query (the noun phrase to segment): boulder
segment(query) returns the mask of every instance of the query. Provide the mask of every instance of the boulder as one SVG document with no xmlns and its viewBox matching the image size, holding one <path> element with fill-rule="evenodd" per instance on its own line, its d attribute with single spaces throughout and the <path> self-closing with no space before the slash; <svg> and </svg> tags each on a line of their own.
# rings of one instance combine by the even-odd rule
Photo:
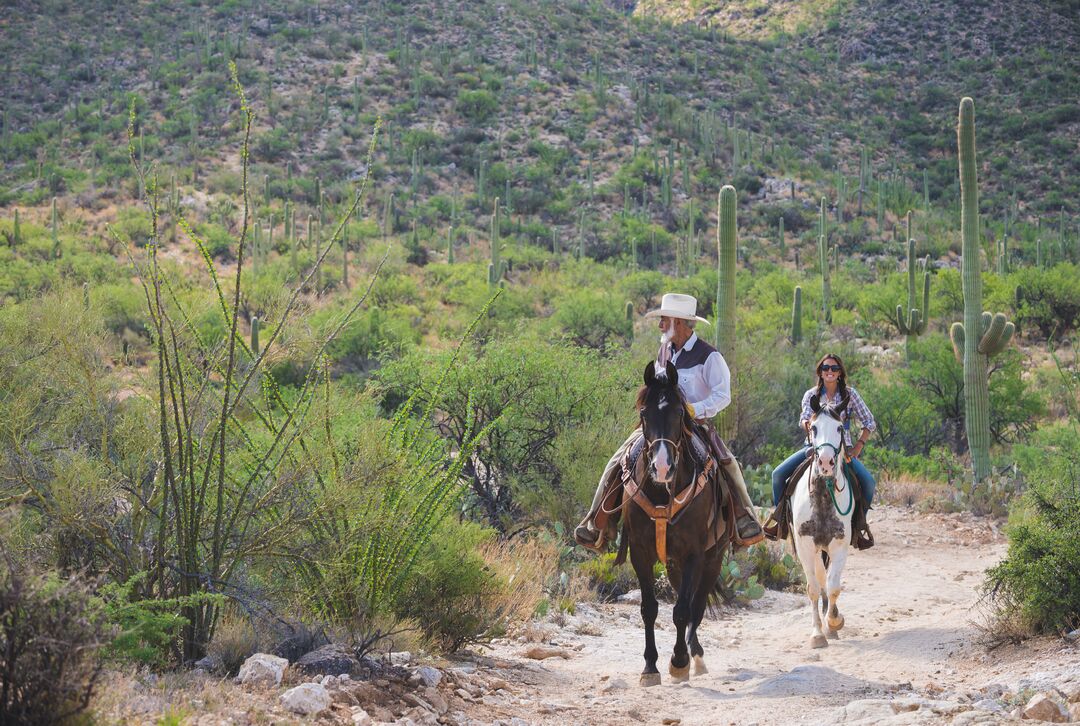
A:
<svg viewBox="0 0 1080 726">
<path fill-rule="evenodd" d="M 1023 710 L 1023 718 L 1033 720 L 1056 723 L 1066 722 L 1067 717 L 1060 705 L 1043 692 L 1032 697 L 1025 706 Z"/>
<path fill-rule="evenodd" d="M 437 669 L 430 666 L 422 666 L 414 671 L 419 679 L 425 686 L 432 687 L 438 686 L 441 681 L 443 676 L 442 672 Z"/>
<path fill-rule="evenodd" d="M 301 671 L 309 675 L 316 675 L 337 676 L 350 673 L 359 667 L 359 662 L 347 648 L 339 644 L 327 644 L 305 654 L 297 660 L 295 666 Z"/>
<path fill-rule="evenodd" d="M 256 653 L 247 659 L 242 665 L 236 678 L 236 682 L 244 685 L 267 686 L 275 686 L 280 685 L 284 672 L 288 665 L 288 661 L 284 658 L 264 653 Z"/>
<path fill-rule="evenodd" d="M 200 669 L 209 674 L 215 674 L 224 673 L 225 669 L 224 662 L 221 656 L 214 654 L 210 654 L 197 661 L 193 665 L 194 669 Z"/>
<path fill-rule="evenodd" d="M 304 683 L 285 692 L 280 698 L 282 706 L 290 712 L 302 715 L 312 715 L 320 713 L 330 707 L 332 700 L 330 694 L 323 685 L 316 683 Z"/>
</svg>

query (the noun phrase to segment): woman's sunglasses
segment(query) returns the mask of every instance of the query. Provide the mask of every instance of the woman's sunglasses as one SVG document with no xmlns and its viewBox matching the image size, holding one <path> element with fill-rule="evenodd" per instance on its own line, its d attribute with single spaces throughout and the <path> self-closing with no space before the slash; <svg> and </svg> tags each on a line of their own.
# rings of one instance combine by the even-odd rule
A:
<svg viewBox="0 0 1080 726">
<path fill-rule="evenodd" d="M 838 365 L 822 365 L 818 371 L 822 372 L 830 371 L 839 373 L 843 369 Z"/>
</svg>

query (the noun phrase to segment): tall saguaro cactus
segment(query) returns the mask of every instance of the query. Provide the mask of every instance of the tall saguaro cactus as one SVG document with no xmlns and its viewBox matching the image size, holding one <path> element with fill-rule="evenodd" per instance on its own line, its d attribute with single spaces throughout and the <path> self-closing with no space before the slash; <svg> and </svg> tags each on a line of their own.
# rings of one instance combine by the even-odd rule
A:
<svg viewBox="0 0 1080 726">
<path fill-rule="evenodd" d="M 737 256 L 736 193 L 732 185 L 725 185 L 720 191 L 718 199 L 718 260 L 717 317 L 716 344 L 729 366 L 734 371 L 736 317 L 735 277 Z M 735 406 L 733 401 L 718 417 L 717 430 L 723 439 L 733 438 L 736 432 Z"/>
<path fill-rule="evenodd" d="M 831 323 L 831 290 L 829 248 L 827 238 L 826 198 L 822 197 L 820 201 L 819 212 L 819 262 L 822 281 L 822 303 L 823 319 L 826 324 Z"/>
<path fill-rule="evenodd" d="M 916 307 L 916 285 L 915 278 L 917 262 L 915 254 L 915 240 L 909 238 L 908 243 L 907 260 L 908 294 L 906 311 L 902 305 L 897 305 L 894 323 L 901 334 L 906 336 L 906 345 L 905 350 L 907 359 L 911 361 L 913 341 L 925 332 L 927 326 L 929 301 L 930 279 L 929 271 L 924 267 L 922 304 L 921 308 Z"/>
<path fill-rule="evenodd" d="M 802 291 L 801 286 L 795 286 L 793 294 L 791 336 L 791 343 L 796 346 L 800 344 L 802 340 Z"/>
<path fill-rule="evenodd" d="M 973 102 L 970 97 L 961 99 L 957 131 L 960 184 L 961 188 L 962 286 L 964 301 L 964 322 L 952 324 L 950 333 L 955 351 L 959 358 L 962 352 L 966 433 L 972 461 L 974 482 L 979 483 L 990 474 L 989 449 L 990 433 L 989 424 L 988 357 L 1005 349 L 1012 337 L 1016 326 L 1000 313 L 995 315 L 981 310 L 982 283 L 979 256 L 979 225 Z"/>
</svg>

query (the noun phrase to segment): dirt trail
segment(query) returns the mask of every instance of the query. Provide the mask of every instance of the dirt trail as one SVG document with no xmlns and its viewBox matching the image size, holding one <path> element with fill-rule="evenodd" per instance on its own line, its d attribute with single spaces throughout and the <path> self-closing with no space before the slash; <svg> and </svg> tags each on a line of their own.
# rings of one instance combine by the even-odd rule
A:
<svg viewBox="0 0 1080 726">
<path fill-rule="evenodd" d="M 748 608 L 728 608 L 702 624 L 701 639 L 710 673 L 673 685 L 665 669 L 674 639 L 670 604 L 661 604 L 657 637 L 663 685 L 649 689 L 638 687 L 644 641 L 638 606 L 633 604 L 581 605 L 573 616 L 557 617 L 531 636 L 565 652 L 569 658 L 551 657 L 538 663 L 523 656 L 530 645 L 520 639 L 500 641 L 484 652 L 516 675 L 512 686 L 469 708 L 469 717 L 488 722 L 571 724 L 679 723 L 684 724 L 883 723 L 848 704 L 854 701 L 890 706 L 888 723 L 979 722 L 1009 718 L 1003 714 L 970 711 L 956 722 L 948 711 L 897 705 L 906 698 L 975 702 L 985 695 L 988 684 L 1000 683 L 1006 692 L 1011 680 L 1040 669 L 1051 649 L 1056 667 L 1080 663 L 1080 651 L 1043 642 L 989 651 L 975 643 L 978 593 L 985 569 L 999 560 L 1007 547 L 994 522 L 964 514 L 919 514 L 912 510 L 886 506 L 876 510 L 872 520 L 878 544 L 872 550 L 851 553 L 844 575 L 844 590 L 838 604 L 847 621 L 840 637 L 824 649 L 810 650 L 811 616 L 806 595 L 771 592 Z"/>
</svg>

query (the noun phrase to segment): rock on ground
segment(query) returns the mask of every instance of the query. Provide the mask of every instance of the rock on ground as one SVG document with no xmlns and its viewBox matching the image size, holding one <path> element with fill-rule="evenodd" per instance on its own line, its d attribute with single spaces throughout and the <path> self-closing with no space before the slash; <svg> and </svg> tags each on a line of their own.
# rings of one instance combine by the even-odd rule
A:
<svg viewBox="0 0 1080 726">
<path fill-rule="evenodd" d="M 256 653 L 248 658 L 241 667 L 236 679 L 241 685 L 270 686 L 279 686 L 289 662 L 284 658 L 264 653 Z"/>
<path fill-rule="evenodd" d="M 324 685 L 316 683 L 304 683 L 285 692 L 280 698 L 282 706 L 291 712 L 303 715 L 312 715 L 320 713 L 331 706 L 331 697 Z"/>
</svg>

